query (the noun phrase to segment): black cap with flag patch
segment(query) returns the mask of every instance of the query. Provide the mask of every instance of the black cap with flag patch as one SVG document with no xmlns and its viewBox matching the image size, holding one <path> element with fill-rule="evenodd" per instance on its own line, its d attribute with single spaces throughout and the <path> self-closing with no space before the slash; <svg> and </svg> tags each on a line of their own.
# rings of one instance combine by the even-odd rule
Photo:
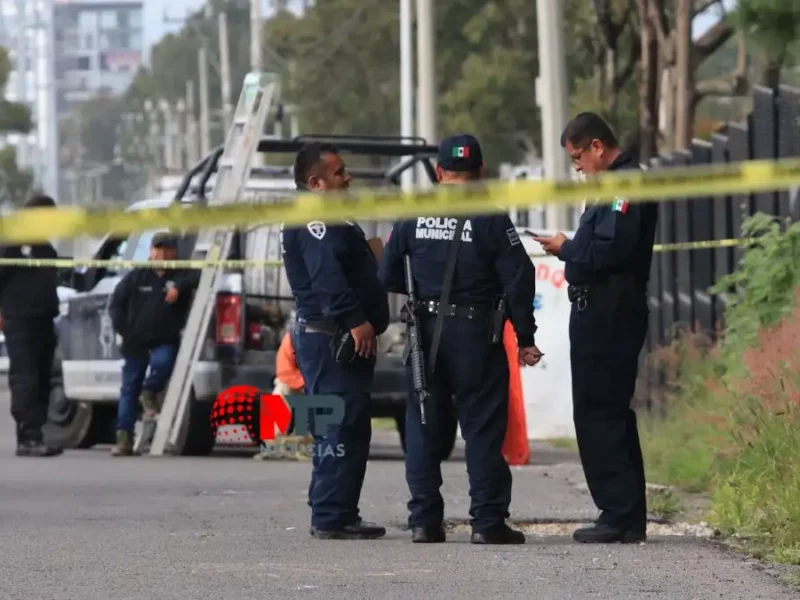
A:
<svg viewBox="0 0 800 600">
<path fill-rule="evenodd" d="M 478 170 L 483 163 L 481 148 L 476 138 L 467 134 L 445 137 L 440 143 L 437 160 L 439 166 L 444 170 L 461 172 Z"/>
</svg>

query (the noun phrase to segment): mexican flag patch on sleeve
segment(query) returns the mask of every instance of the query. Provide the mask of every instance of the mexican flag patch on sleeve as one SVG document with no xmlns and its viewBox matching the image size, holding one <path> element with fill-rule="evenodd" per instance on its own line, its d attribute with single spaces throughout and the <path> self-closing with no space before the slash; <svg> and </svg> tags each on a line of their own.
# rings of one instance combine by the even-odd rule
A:
<svg viewBox="0 0 800 600">
<path fill-rule="evenodd" d="M 628 200 L 620 198 L 616 198 L 612 205 L 612 210 L 624 214 L 627 212 L 629 204 Z"/>
</svg>

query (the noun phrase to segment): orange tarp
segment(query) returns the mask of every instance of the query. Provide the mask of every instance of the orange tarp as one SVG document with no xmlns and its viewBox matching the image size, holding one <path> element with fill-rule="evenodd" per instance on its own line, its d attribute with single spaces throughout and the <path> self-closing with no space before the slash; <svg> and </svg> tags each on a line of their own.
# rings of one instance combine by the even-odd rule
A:
<svg viewBox="0 0 800 600">
<path fill-rule="evenodd" d="M 304 381 L 301 373 L 297 365 L 296 358 L 289 333 L 285 333 L 277 353 L 276 364 L 276 378 L 293 390 L 303 390 L 304 386 Z"/>
</svg>

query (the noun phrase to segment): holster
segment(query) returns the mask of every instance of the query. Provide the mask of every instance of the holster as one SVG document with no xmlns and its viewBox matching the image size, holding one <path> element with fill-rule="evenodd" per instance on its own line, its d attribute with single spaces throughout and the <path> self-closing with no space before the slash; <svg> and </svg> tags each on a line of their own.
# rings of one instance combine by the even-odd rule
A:
<svg viewBox="0 0 800 600">
<path fill-rule="evenodd" d="M 332 338 L 330 344 L 332 354 L 336 362 L 340 364 L 352 362 L 356 356 L 354 339 L 350 331 L 342 328 L 338 328 Z"/>
<path fill-rule="evenodd" d="M 506 298 L 501 296 L 496 302 L 494 310 L 492 312 L 490 323 L 490 328 L 489 343 L 492 345 L 496 345 L 502 342 L 504 327 L 507 315 L 506 312 Z"/>
</svg>

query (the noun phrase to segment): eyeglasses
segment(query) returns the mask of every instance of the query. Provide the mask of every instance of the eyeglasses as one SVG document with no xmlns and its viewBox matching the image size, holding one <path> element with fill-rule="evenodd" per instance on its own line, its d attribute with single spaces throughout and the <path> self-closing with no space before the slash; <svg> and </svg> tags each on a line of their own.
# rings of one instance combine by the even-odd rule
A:
<svg viewBox="0 0 800 600">
<path fill-rule="evenodd" d="M 589 142 L 588 144 L 581 149 L 575 153 L 570 155 L 571 160 L 573 164 L 577 164 L 580 160 L 582 156 L 591 146 L 593 142 Z"/>
</svg>

